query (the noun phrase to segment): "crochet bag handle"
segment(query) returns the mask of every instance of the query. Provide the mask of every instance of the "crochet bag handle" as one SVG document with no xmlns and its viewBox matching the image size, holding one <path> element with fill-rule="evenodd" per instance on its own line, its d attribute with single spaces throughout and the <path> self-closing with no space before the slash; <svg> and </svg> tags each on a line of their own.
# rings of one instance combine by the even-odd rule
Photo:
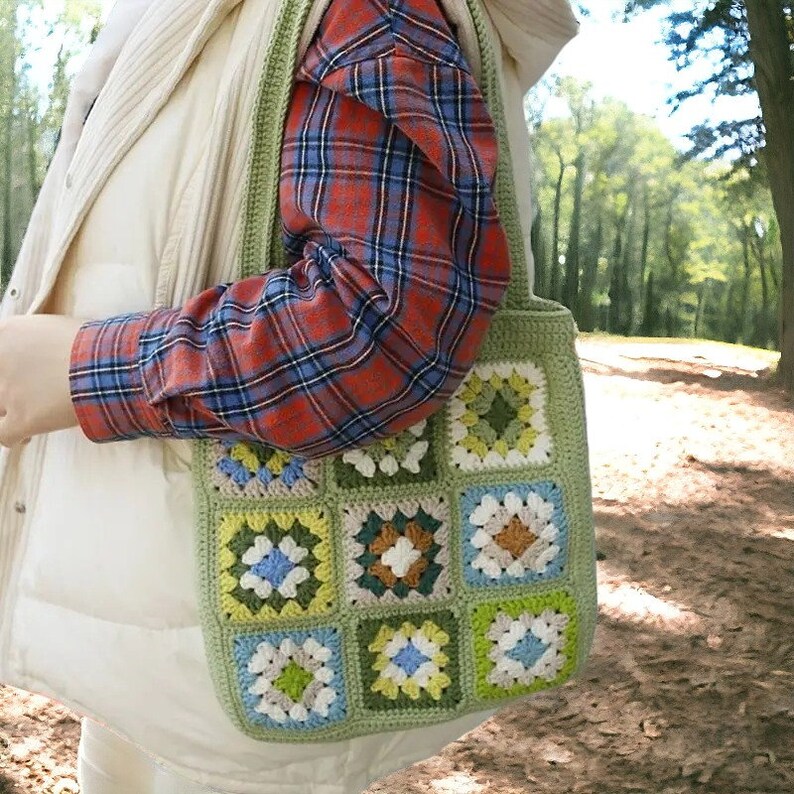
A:
<svg viewBox="0 0 794 794">
<path fill-rule="evenodd" d="M 553 309 L 549 302 L 533 297 L 526 264 L 527 259 L 516 189 L 502 93 L 495 54 L 486 19 L 479 0 L 467 0 L 468 9 L 477 34 L 480 50 L 481 69 L 482 73 L 480 88 L 494 122 L 498 136 L 499 156 L 495 184 L 495 198 L 501 221 L 507 235 L 512 266 L 510 280 L 500 311 L 513 310 Z"/>
</svg>

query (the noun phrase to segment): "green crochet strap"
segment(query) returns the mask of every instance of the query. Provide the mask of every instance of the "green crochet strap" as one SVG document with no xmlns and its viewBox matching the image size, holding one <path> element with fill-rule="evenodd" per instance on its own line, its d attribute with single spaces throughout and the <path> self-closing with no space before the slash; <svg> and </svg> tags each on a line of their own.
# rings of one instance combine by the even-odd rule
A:
<svg viewBox="0 0 794 794">
<path fill-rule="evenodd" d="M 283 133 L 293 93 L 293 78 L 298 45 L 309 13 L 314 3 L 310 0 L 282 0 L 275 25 L 270 48 L 258 87 L 258 97 L 254 114 L 254 132 L 248 163 L 248 178 L 245 193 L 245 222 L 242 234 L 239 271 L 241 279 L 284 265 L 285 256 L 278 205 Z M 279 135 L 272 134 L 275 129 L 282 130 Z"/>
<path fill-rule="evenodd" d="M 508 239 L 511 262 L 511 276 L 501 310 L 514 310 L 543 308 L 532 298 L 526 263 L 527 258 L 512 165 L 512 159 L 502 94 L 496 59 L 481 0 L 467 0 L 469 11 L 476 31 L 480 49 L 482 76 L 480 87 L 498 133 L 499 155 L 495 185 L 495 198 L 500 217 Z"/>
</svg>

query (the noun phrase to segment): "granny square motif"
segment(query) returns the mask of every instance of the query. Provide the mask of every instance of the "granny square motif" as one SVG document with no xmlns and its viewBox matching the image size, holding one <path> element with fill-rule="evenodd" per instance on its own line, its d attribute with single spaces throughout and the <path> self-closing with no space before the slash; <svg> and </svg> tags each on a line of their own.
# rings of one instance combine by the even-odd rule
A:
<svg viewBox="0 0 794 794">
<path fill-rule="evenodd" d="M 546 379 L 541 369 L 531 361 L 487 363 L 475 366 L 450 400 L 448 407 L 452 465 L 464 471 L 478 471 L 498 468 L 545 464 L 551 459 L 552 441 L 548 428 L 546 413 L 547 388 Z"/>
<path fill-rule="evenodd" d="M 582 669 L 591 649 L 597 612 L 594 535 L 581 372 L 575 349 L 576 327 L 567 308 L 531 296 L 498 75 L 480 0 L 465 0 L 481 44 L 483 91 L 501 141 L 494 195 L 510 244 L 512 279 L 472 367 L 438 411 L 391 437 L 313 461 L 251 441 L 196 441 L 193 458 L 202 628 L 217 697 L 236 727 L 251 738 L 268 742 L 329 742 L 386 731 L 406 730 L 491 710 L 509 700 L 561 684 Z M 304 21 L 314 0 L 282 0 L 262 79 L 252 146 L 240 276 L 260 273 L 284 260 L 277 212 L 283 121 L 292 91 L 293 68 Z M 262 258 L 255 253 L 267 229 L 271 246 Z"/>
<path fill-rule="evenodd" d="M 470 584 L 482 587 L 523 584 L 553 579 L 561 575 L 566 558 L 568 539 L 568 521 L 563 508 L 561 488 L 550 482 L 540 482 L 532 484 L 518 482 L 496 486 L 477 486 L 462 493 L 464 579 Z"/>
<path fill-rule="evenodd" d="M 234 652 L 245 712 L 252 723 L 266 727 L 305 731 L 337 722 L 345 717 L 347 708 L 342 669 L 342 657 L 339 633 L 335 628 L 319 628 L 305 631 L 281 632 L 239 636 L 234 643 Z"/>
<path fill-rule="evenodd" d="M 459 625 L 451 612 L 419 612 L 365 621 L 359 626 L 358 639 L 363 686 L 362 699 L 365 708 L 377 711 L 389 711 L 452 708 L 461 701 L 461 676 L 458 649 Z"/>
<path fill-rule="evenodd" d="M 229 512 L 221 516 L 217 533 L 221 608 L 224 615 L 235 622 L 254 622 L 273 618 L 320 614 L 330 609 L 333 598 L 328 519 L 322 510 L 298 510 L 274 512 Z"/>
<path fill-rule="evenodd" d="M 577 635 L 576 603 L 570 596 L 557 592 L 545 595 L 494 603 L 482 603 L 474 609 L 472 619 L 475 646 L 477 690 L 482 698 L 502 698 L 523 695 L 560 683 L 569 677 L 574 666 Z"/>
<path fill-rule="evenodd" d="M 449 504 L 443 497 L 429 496 L 424 498 L 397 502 L 384 501 L 343 507 L 343 516 L 346 538 L 345 543 L 347 595 L 351 604 L 384 604 L 407 603 L 443 598 L 449 595 Z"/>
</svg>

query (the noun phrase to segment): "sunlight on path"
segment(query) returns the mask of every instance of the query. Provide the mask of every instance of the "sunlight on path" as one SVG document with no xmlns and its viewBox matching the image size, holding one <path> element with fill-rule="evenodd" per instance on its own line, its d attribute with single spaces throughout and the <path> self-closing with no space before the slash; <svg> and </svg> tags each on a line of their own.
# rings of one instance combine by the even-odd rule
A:
<svg viewBox="0 0 794 794">
<path fill-rule="evenodd" d="M 479 794 L 485 791 L 485 787 L 479 784 L 472 778 L 468 775 L 463 773 L 458 773 L 453 775 L 432 783 L 432 787 L 434 794 Z"/>
<path fill-rule="evenodd" d="M 582 334 L 578 344 L 582 357 L 595 364 L 632 369 L 644 369 L 643 361 L 687 363 L 704 366 L 701 374 L 711 378 L 719 377 L 723 370 L 741 372 L 753 377 L 775 365 L 779 358 L 779 353 L 748 347 L 704 340 L 623 338 L 596 334 Z"/>
<path fill-rule="evenodd" d="M 604 565 L 601 570 L 610 579 L 599 583 L 598 590 L 599 611 L 615 620 L 628 620 L 652 624 L 667 631 L 680 632 L 689 632 L 696 628 L 701 621 L 699 617 L 690 611 L 686 605 L 655 596 L 639 585 L 626 581 L 620 581 L 620 577 L 611 575 Z"/>
</svg>

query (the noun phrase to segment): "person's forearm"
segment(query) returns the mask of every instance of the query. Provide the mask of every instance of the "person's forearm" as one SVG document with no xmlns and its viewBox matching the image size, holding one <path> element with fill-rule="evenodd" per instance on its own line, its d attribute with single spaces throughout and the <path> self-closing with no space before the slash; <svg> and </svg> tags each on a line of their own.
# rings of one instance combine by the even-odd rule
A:
<svg viewBox="0 0 794 794">
<path fill-rule="evenodd" d="M 326 275 L 316 261 L 305 260 L 288 269 L 213 288 L 188 301 L 182 309 L 164 309 L 85 323 L 75 341 L 70 378 L 75 411 L 86 436 L 97 442 L 152 436 L 187 438 L 242 438 L 285 448 L 308 457 L 326 454 L 382 437 L 429 415 L 463 377 L 478 351 L 490 317 L 504 290 L 504 281 L 496 279 L 467 300 L 456 294 L 454 268 L 448 268 L 447 283 L 434 283 L 431 278 L 405 289 L 398 306 L 373 278 L 367 269 L 326 253 L 331 271 Z M 501 237 L 495 234 L 492 254 L 502 258 Z"/>
</svg>

